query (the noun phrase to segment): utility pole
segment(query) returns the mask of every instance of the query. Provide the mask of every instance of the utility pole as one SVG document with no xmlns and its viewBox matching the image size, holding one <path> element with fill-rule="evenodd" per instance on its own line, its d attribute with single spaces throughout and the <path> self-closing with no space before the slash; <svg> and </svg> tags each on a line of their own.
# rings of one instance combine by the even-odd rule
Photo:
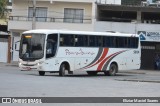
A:
<svg viewBox="0 0 160 106">
<path fill-rule="evenodd" d="M 36 29 L 36 0 L 33 0 L 33 12 L 32 25 L 32 29 Z"/>
</svg>

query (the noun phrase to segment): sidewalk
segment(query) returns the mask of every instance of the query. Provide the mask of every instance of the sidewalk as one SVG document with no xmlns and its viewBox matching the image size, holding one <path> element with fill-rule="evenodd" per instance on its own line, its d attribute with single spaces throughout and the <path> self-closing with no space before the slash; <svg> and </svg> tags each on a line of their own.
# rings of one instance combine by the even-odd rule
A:
<svg viewBox="0 0 160 106">
<path fill-rule="evenodd" d="M 135 74 L 132 76 L 124 77 L 120 78 L 116 78 L 116 80 L 120 81 L 124 81 L 139 82 L 145 82 L 156 83 L 160 83 L 160 70 L 126 70 L 128 71 L 120 72 L 121 75 L 121 73 L 128 74 Z"/>
<path fill-rule="evenodd" d="M 14 67 L 18 67 L 18 62 L 5 63 L 0 62 L 0 67 L 10 66 Z"/>
<path fill-rule="evenodd" d="M 160 77 L 160 70 L 144 70 L 141 69 L 137 70 L 129 70 L 121 72 L 119 73 L 123 73 L 136 74 L 144 74 L 151 75 L 155 75 Z"/>
</svg>

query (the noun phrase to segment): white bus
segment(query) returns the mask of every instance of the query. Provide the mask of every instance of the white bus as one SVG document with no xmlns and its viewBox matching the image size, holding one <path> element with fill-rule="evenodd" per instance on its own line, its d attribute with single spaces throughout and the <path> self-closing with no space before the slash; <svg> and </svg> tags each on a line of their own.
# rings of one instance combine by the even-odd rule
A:
<svg viewBox="0 0 160 106">
<path fill-rule="evenodd" d="M 32 30 L 24 32 L 21 37 L 20 47 L 19 54 L 19 66 L 20 70 L 37 70 L 41 76 L 45 75 L 45 72 L 49 72 L 51 73 L 58 72 L 60 76 L 65 76 L 68 70 L 68 74 L 73 74 L 73 71 L 86 71 L 90 75 L 95 75 L 99 72 L 104 72 L 105 76 L 106 75 L 114 76 L 119 70 L 123 70 L 140 69 L 140 59 L 141 55 L 140 42 L 138 35 L 134 34 L 117 33 L 105 32 L 95 32 L 79 31 L 57 30 L 37 30 Z"/>
</svg>

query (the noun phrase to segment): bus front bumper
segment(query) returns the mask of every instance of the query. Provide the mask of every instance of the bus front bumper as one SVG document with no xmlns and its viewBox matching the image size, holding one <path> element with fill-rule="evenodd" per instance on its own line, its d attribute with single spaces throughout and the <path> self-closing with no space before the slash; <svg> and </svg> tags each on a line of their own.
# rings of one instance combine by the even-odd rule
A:
<svg viewBox="0 0 160 106">
<path fill-rule="evenodd" d="M 38 64 L 28 65 L 20 63 L 19 64 L 19 69 L 23 71 L 43 71 L 43 70 L 42 66 Z"/>
</svg>

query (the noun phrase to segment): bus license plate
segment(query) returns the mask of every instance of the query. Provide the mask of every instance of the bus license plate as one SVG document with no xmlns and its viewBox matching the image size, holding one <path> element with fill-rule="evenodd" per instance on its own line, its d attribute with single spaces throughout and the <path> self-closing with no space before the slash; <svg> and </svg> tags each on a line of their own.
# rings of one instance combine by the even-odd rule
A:
<svg viewBox="0 0 160 106">
<path fill-rule="evenodd" d="M 23 67 L 23 69 L 30 71 L 32 69 L 29 67 Z"/>
</svg>

